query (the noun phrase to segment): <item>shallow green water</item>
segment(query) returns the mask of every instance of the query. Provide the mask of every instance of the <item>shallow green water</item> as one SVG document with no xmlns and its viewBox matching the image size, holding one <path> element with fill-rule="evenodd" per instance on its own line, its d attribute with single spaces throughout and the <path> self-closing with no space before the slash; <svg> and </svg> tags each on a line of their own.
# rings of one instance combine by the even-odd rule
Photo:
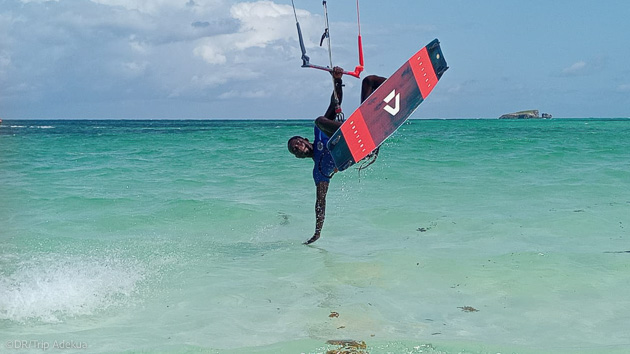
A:
<svg viewBox="0 0 630 354">
<path fill-rule="evenodd" d="M 366 341 L 369 353 L 622 352 L 630 351 L 630 252 L 630 138 L 630 120 L 556 120 L 524 121 L 488 120 L 415 120 L 404 126 L 383 146 L 378 162 L 360 174 L 353 169 L 335 176 L 329 190 L 327 217 L 322 237 L 312 248 L 301 244 L 314 232 L 314 185 L 311 178 L 312 162 L 293 158 L 286 150 L 286 140 L 295 134 L 312 135 L 311 123 L 303 121 L 4 121 L 0 127 L 0 335 L 3 347 L 19 346 L 19 352 L 39 351 L 63 340 L 87 345 L 90 352 L 147 351 L 317 353 L 333 348 L 326 340 L 347 338 Z"/>
</svg>

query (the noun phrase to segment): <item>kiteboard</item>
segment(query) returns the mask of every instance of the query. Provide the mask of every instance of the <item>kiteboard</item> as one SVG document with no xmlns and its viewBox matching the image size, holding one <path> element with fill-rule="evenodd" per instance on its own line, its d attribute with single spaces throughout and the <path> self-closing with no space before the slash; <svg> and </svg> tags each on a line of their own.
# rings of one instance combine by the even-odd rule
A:
<svg viewBox="0 0 630 354">
<path fill-rule="evenodd" d="M 429 95 L 448 67 L 442 53 L 439 40 L 435 39 L 416 53 L 407 61 L 390 77 L 377 88 L 350 116 L 333 135 L 327 144 L 338 170 L 341 172 L 367 156 L 378 147 L 399 128 Z"/>
</svg>

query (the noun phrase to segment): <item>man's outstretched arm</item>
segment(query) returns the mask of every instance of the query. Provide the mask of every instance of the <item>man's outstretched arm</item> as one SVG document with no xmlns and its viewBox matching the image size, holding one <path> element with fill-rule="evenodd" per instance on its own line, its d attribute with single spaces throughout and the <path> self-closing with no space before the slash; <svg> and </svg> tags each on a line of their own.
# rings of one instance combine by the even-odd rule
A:
<svg viewBox="0 0 630 354">
<path fill-rule="evenodd" d="M 332 73 L 334 84 L 334 91 L 331 95 L 330 105 L 323 116 L 331 120 L 336 120 L 336 110 L 338 106 L 340 106 L 343 100 L 343 84 L 342 79 L 343 73 L 343 69 L 339 67 L 334 67 Z M 335 95 L 338 100 L 338 103 L 335 99 Z"/>
<path fill-rule="evenodd" d="M 310 244 L 316 241 L 320 238 L 322 229 L 324 222 L 325 217 L 326 201 L 326 197 L 329 184 L 328 182 L 318 182 L 317 185 L 317 197 L 315 206 L 316 222 L 316 226 L 314 235 L 307 241 L 306 240 L 305 244 Z"/>
</svg>

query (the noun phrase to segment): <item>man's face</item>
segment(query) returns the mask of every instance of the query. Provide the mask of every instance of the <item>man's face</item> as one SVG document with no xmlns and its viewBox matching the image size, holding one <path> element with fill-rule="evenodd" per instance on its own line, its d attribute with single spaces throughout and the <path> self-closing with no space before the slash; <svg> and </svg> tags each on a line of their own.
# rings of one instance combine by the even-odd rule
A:
<svg viewBox="0 0 630 354">
<path fill-rule="evenodd" d="M 312 145 L 308 140 L 304 138 L 299 137 L 291 140 L 289 144 L 289 151 L 293 154 L 298 158 L 302 158 L 311 157 L 313 154 L 313 149 Z"/>
</svg>

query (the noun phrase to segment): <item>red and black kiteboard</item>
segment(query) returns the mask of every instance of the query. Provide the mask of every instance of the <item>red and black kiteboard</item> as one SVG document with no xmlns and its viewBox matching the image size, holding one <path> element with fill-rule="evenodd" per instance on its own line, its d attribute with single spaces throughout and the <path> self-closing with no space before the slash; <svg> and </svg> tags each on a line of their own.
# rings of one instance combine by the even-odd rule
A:
<svg viewBox="0 0 630 354">
<path fill-rule="evenodd" d="M 448 68 L 440 47 L 439 41 L 436 39 L 416 53 L 362 103 L 330 139 L 327 146 L 330 151 L 339 171 L 344 170 L 367 156 L 379 146 L 401 126 L 431 92 L 443 74 Z"/>
</svg>

